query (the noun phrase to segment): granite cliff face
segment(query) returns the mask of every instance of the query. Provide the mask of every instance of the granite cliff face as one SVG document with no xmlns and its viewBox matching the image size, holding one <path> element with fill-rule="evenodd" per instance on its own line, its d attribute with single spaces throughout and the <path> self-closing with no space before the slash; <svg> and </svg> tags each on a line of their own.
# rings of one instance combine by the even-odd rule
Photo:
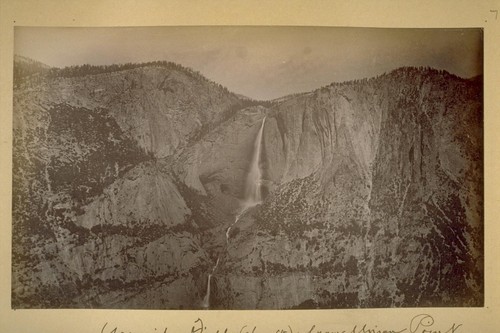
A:
<svg viewBox="0 0 500 333">
<path fill-rule="evenodd" d="M 209 308 L 237 309 L 391 307 L 408 306 L 480 306 L 483 300 L 482 83 L 480 78 L 466 80 L 434 69 L 402 68 L 376 78 L 330 85 L 312 92 L 284 97 L 267 103 L 245 99 L 187 69 L 171 63 L 156 63 L 108 68 L 79 68 L 41 71 L 23 78 L 14 90 L 13 307 L 190 308 L 203 308 L 210 280 Z M 259 160 L 263 203 L 244 210 L 245 188 L 257 134 L 265 116 Z"/>
<path fill-rule="evenodd" d="M 14 95 L 13 278 L 13 305 L 24 307 L 197 307 L 197 300 L 193 295 L 204 288 L 201 276 L 208 264 L 208 255 L 201 245 L 198 227 L 191 217 L 191 211 L 177 185 L 169 162 L 175 150 L 187 145 L 234 112 L 241 105 L 248 102 L 191 71 L 170 63 L 156 63 L 90 75 L 65 71 L 35 74 L 22 80 Z M 146 294 L 150 292 L 163 300 L 152 301 Z"/>
<path fill-rule="evenodd" d="M 384 76 L 363 82 L 332 86 L 282 102 L 270 113 L 265 133 L 265 171 L 275 187 L 261 207 L 248 216 L 231 242 L 225 255 L 226 268 L 217 283 L 221 308 L 363 307 L 480 305 L 482 301 L 482 177 L 481 86 L 478 80 L 466 81 L 435 70 L 401 69 Z"/>
</svg>

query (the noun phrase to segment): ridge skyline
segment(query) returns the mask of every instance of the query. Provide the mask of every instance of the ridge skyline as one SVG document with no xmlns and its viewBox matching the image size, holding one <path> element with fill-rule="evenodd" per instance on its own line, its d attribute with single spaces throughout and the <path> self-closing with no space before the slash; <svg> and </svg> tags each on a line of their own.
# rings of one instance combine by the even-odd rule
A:
<svg viewBox="0 0 500 333">
<path fill-rule="evenodd" d="M 14 64 L 18 58 L 22 61 L 28 60 L 41 65 L 44 70 L 49 70 L 61 71 L 73 68 L 80 68 L 86 66 L 96 70 L 97 72 L 80 75 L 63 75 L 60 77 L 76 77 L 118 72 L 156 66 L 166 68 L 167 65 L 175 68 L 172 69 L 185 71 L 211 83 L 220 86 L 231 94 L 238 96 L 240 98 L 262 103 L 277 102 L 293 96 L 297 96 L 312 93 L 321 89 L 334 85 L 342 85 L 355 83 L 356 81 L 369 80 L 374 80 L 383 76 L 392 74 L 403 69 L 413 69 L 419 71 L 436 71 L 445 73 L 448 75 L 464 80 L 473 80 L 483 75 L 482 73 L 468 77 L 463 77 L 442 69 L 435 68 L 430 66 L 404 66 L 396 67 L 387 71 L 371 76 L 359 78 L 355 78 L 341 81 L 331 81 L 321 86 L 318 86 L 306 91 L 293 92 L 270 99 L 260 99 L 245 95 L 237 91 L 230 87 L 209 78 L 198 70 L 177 62 L 169 60 L 156 60 L 134 63 L 116 63 L 104 65 L 95 65 L 87 63 L 77 64 L 69 66 L 59 67 L 51 66 L 39 60 L 20 54 L 14 54 Z M 118 67 L 113 70 L 114 66 Z"/>
<path fill-rule="evenodd" d="M 461 77 L 471 77 L 482 73 L 482 29 L 407 29 L 312 27 L 215 27 L 67 28 L 15 27 L 15 53 L 24 55 L 53 67 L 63 67 L 81 64 L 106 65 L 121 63 L 142 63 L 158 59 L 166 59 L 197 70 L 207 78 L 243 95 L 256 100 L 270 100 L 287 95 L 311 90 L 332 83 L 373 77 L 396 68 L 407 66 L 427 66 L 452 73 Z"/>
</svg>

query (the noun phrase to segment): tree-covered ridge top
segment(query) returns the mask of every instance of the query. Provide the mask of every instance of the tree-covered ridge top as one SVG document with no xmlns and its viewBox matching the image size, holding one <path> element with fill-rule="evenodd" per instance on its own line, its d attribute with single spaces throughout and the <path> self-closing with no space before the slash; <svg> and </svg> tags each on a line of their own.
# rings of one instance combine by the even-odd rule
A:
<svg viewBox="0 0 500 333">
<path fill-rule="evenodd" d="M 406 79 L 413 79 L 417 77 L 426 77 L 439 78 L 442 80 L 455 80 L 462 81 L 481 82 L 483 75 L 481 74 L 468 78 L 464 78 L 442 69 L 437 69 L 427 66 L 403 66 L 375 76 L 365 78 L 342 81 L 335 81 L 318 88 L 311 91 L 294 93 L 273 99 L 272 102 L 281 102 L 290 98 L 294 98 L 307 95 L 333 87 L 343 87 L 356 86 L 360 84 L 373 84 L 383 80 Z"/>
<path fill-rule="evenodd" d="M 145 67 L 159 67 L 181 71 L 185 72 L 207 81 L 210 81 L 200 73 L 192 69 L 170 61 L 162 60 L 139 63 L 131 63 L 133 62 L 107 65 L 96 65 L 86 64 L 61 67 L 51 67 L 37 60 L 16 54 L 14 57 L 14 68 L 29 65 L 35 66 L 40 70 L 52 77 L 76 77 L 116 72 Z"/>
<path fill-rule="evenodd" d="M 200 73 L 192 69 L 170 61 L 158 60 L 160 61 L 153 61 L 141 63 L 129 63 L 106 65 L 93 65 L 87 64 L 63 67 L 64 68 L 52 68 L 49 72 L 49 76 L 60 77 L 75 77 L 108 73 L 123 71 L 139 68 L 148 67 L 159 67 L 173 70 L 182 71 L 191 76 L 206 81 L 210 81 Z"/>
<path fill-rule="evenodd" d="M 215 82 L 208 79 L 199 72 L 192 69 L 170 61 L 163 60 L 140 63 L 129 63 L 106 65 L 92 65 L 88 64 L 68 66 L 62 68 L 50 67 L 38 61 L 34 60 L 30 63 L 23 59 L 32 59 L 22 56 L 16 55 L 14 63 L 14 81 L 18 82 L 30 76 L 37 74 L 45 75 L 51 78 L 66 78 L 79 77 L 124 71 L 140 68 L 149 67 L 158 67 L 182 72 L 186 75 L 196 80 L 214 84 L 218 86 L 226 92 L 230 93 L 227 88 Z"/>
<path fill-rule="evenodd" d="M 469 78 L 464 78 L 442 69 L 437 69 L 427 66 L 403 66 L 373 77 L 359 79 L 355 79 L 346 81 L 333 82 L 317 90 L 327 87 L 354 85 L 361 83 L 372 83 L 380 80 L 397 78 L 398 79 L 409 79 L 419 77 L 428 77 L 439 78 L 448 80 L 471 81 L 482 79 L 482 74 Z"/>
</svg>

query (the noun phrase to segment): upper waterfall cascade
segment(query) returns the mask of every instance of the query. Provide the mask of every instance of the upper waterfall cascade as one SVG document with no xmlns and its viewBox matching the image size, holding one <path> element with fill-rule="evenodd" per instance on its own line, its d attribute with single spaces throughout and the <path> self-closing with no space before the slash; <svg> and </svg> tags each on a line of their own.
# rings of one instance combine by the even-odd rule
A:
<svg viewBox="0 0 500 333">
<path fill-rule="evenodd" d="M 244 207 L 248 208 L 256 205 L 262 202 L 262 192 L 261 188 L 262 184 L 262 173 L 260 163 L 262 140 L 266 117 L 263 118 L 262 123 L 259 131 L 254 143 L 254 149 L 249 172 L 247 176 L 245 187 L 244 203 Z"/>
</svg>

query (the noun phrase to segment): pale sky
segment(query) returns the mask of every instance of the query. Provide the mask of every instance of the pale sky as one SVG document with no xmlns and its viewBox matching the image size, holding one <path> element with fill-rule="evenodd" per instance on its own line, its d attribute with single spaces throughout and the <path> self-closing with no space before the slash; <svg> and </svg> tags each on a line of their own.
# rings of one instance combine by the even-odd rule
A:
<svg viewBox="0 0 500 333">
<path fill-rule="evenodd" d="M 106 64 L 163 60 L 175 62 L 198 71 L 208 78 L 227 87 L 231 91 L 256 99 L 267 100 L 293 93 L 310 91 L 330 83 L 375 76 L 402 66 L 428 66 L 445 70 L 465 78 L 482 74 L 483 58 L 481 29 L 397 29 L 363 28 L 297 27 L 181 27 L 107 28 L 59 28 L 15 27 L 15 53 L 57 67 L 86 64 Z"/>
</svg>

